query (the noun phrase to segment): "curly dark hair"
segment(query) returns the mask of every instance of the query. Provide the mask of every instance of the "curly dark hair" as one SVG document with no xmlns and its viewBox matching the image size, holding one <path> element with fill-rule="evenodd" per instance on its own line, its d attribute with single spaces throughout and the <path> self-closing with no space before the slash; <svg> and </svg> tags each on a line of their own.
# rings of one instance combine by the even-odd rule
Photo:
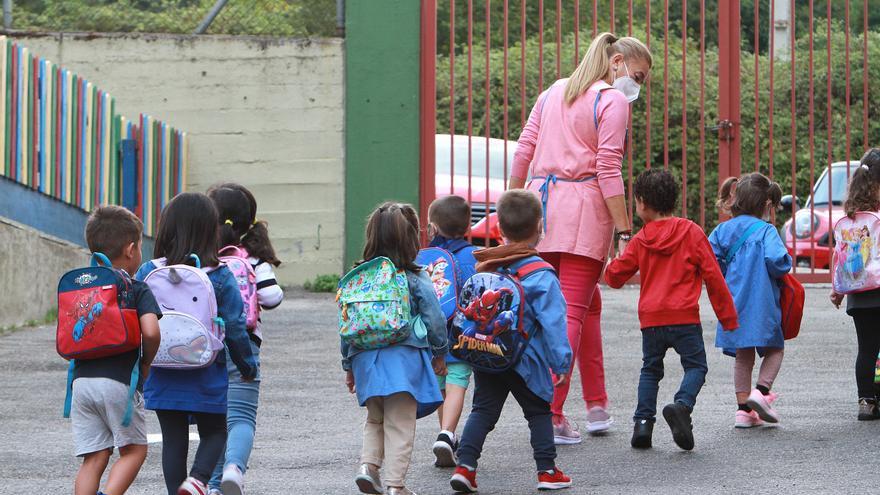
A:
<svg viewBox="0 0 880 495">
<path fill-rule="evenodd" d="M 650 169 L 641 173 L 636 179 L 633 186 L 633 195 L 647 207 L 661 214 L 666 215 L 672 214 L 675 210 L 679 192 L 678 186 L 675 179 L 668 171 L 661 169 Z"/>
<path fill-rule="evenodd" d="M 854 173 L 850 181 L 846 199 L 844 203 L 844 210 L 849 218 L 854 218 L 856 211 L 880 211 L 880 200 L 878 196 L 880 192 L 880 148 L 872 148 L 865 153 L 861 160 L 861 165 Z"/>
</svg>

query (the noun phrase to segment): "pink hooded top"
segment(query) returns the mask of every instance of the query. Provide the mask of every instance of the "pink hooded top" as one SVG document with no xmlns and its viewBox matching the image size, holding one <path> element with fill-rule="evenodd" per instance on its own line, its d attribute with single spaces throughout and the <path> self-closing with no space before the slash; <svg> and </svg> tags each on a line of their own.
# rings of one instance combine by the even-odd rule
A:
<svg viewBox="0 0 880 495">
<path fill-rule="evenodd" d="M 546 235 L 537 248 L 541 252 L 558 252 L 569 253 L 604 261 L 609 251 L 614 225 L 604 199 L 625 194 L 621 169 L 628 124 L 629 104 L 623 94 L 601 80 L 595 83 L 569 107 L 563 96 L 568 79 L 560 79 L 540 95 L 519 138 L 511 173 L 515 177 L 530 177 L 527 189 L 542 195 L 541 187 L 546 185 Z M 545 178 L 555 175 L 557 182 L 551 182 Z"/>
</svg>

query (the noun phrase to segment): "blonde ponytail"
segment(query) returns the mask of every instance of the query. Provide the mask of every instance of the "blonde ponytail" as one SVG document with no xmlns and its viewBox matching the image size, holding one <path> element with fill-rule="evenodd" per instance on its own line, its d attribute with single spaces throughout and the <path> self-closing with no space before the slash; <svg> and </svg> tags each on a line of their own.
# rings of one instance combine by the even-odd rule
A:
<svg viewBox="0 0 880 495">
<path fill-rule="evenodd" d="M 611 68 L 610 61 L 612 56 L 619 53 L 629 59 L 640 59 L 645 60 L 650 68 L 653 64 L 653 58 L 648 48 L 638 39 L 631 37 L 617 38 L 613 33 L 605 32 L 598 35 L 592 42 L 586 54 L 567 82 L 565 90 L 565 102 L 570 105 L 580 96 L 584 93 L 597 81 L 606 77 Z"/>
</svg>

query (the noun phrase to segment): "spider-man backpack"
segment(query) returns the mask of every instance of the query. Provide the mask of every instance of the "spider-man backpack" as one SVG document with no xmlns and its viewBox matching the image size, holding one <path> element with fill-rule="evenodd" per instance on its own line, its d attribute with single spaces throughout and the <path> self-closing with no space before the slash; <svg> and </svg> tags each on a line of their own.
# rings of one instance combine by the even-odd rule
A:
<svg viewBox="0 0 880 495">
<path fill-rule="evenodd" d="M 56 351 L 64 358 L 70 360 L 64 417 L 69 417 L 71 404 L 71 391 L 75 360 L 87 360 L 104 358 L 121 354 L 138 349 L 141 344 L 141 332 L 136 309 L 133 305 L 130 276 L 123 271 L 113 268 L 108 258 L 100 253 L 93 253 L 91 266 L 70 271 L 61 277 L 58 287 L 58 319 L 56 331 Z M 133 397 L 139 378 L 139 359 L 133 366 L 130 384 L 130 396 Z M 131 417 L 131 399 L 124 418 L 123 425 L 127 426 Z"/>
<path fill-rule="evenodd" d="M 451 331 L 451 352 L 453 356 L 472 365 L 474 369 L 485 372 L 498 373 L 511 369 L 517 364 L 532 337 L 531 329 L 524 326 L 524 311 L 527 303 L 521 282 L 539 271 L 553 271 L 552 265 L 536 258 L 529 258 L 492 272 L 478 273 L 469 278 L 461 289 L 458 301 L 458 310 L 453 319 Z"/>
</svg>

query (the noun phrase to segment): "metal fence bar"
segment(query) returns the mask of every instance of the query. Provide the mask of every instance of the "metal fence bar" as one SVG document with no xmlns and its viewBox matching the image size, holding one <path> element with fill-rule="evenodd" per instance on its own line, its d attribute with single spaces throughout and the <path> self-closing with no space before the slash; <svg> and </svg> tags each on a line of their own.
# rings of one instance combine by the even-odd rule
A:
<svg viewBox="0 0 880 495">
<path fill-rule="evenodd" d="M 790 93 L 791 145 L 791 192 L 792 198 L 797 198 L 797 154 L 796 87 L 796 38 L 795 34 L 796 30 L 795 0 L 790 0 L 791 23 L 790 30 L 790 83 L 791 89 Z M 794 222 L 798 205 L 796 200 L 791 202 L 791 212 L 792 226 L 794 226 Z M 791 235 L 793 252 L 797 254 L 797 237 L 792 231 Z M 793 273 L 797 274 L 798 268 L 796 260 L 793 264 Z"/>
<path fill-rule="evenodd" d="M 760 36 L 759 11 L 760 1 L 754 1 L 754 49 L 754 100 L 755 105 L 754 116 L 754 171 L 760 172 L 760 128 L 760 92 L 759 88 L 760 74 L 760 63 L 759 59 L 760 53 Z"/>
<path fill-rule="evenodd" d="M 814 0 L 809 0 L 809 20 L 808 24 L 809 42 L 809 111 L 809 121 L 810 165 L 810 182 L 811 192 L 815 182 L 815 120 L 814 116 L 815 106 L 814 79 Z M 815 276 L 815 242 L 812 234 L 810 237 L 810 274 Z M 813 229 L 813 220 L 815 217 L 815 205 L 812 201 L 810 207 L 810 229 L 811 233 Z M 796 227 L 793 222 L 792 227 L 796 232 Z M 791 233 L 796 237 L 795 232 Z"/>
<path fill-rule="evenodd" d="M 664 0 L 664 68 L 663 72 L 664 78 L 664 89 L 663 87 L 664 99 L 663 128 L 663 151 L 664 169 L 668 170 L 669 166 L 669 0 Z"/>
<path fill-rule="evenodd" d="M 706 223 L 706 217 L 705 212 L 706 208 L 705 185 L 705 130 L 706 126 L 705 121 L 705 0 L 700 0 L 700 91 L 699 102 L 701 111 L 700 112 L 699 134 L 700 138 L 699 158 L 700 164 L 700 224 L 701 228 L 705 229 Z"/>
<path fill-rule="evenodd" d="M 197 35 L 204 34 L 222 10 L 228 2 L 228 0 L 217 0 L 213 7 L 210 10 L 205 17 L 199 24 L 194 32 Z"/>
<path fill-rule="evenodd" d="M 490 167 L 491 159 L 490 155 L 491 147 L 491 136 L 490 132 L 491 122 L 491 103 L 490 80 L 490 59 L 491 37 L 491 0 L 485 0 L 485 84 L 484 88 L 485 92 L 485 148 L 485 189 L 484 204 L 486 215 L 490 213 Z M 484 238 L 486 247 L 490 247 L 490 227 L 489 222 L 485 222 L 485 227 Z M 557 69 L 559 60 L 558 52 L 560 43 L 557 33 Z"/>
<path fill-rule="evenodd" d="M 687 119 L 687 22 L 687 0 L 682 0 L 682 84 L 682 168 L 681 174 L 682 202 L 682 217 L 687 217 L 688 194 L 687 161 L 687 149 L 688 145 L 687 134 L 688 130 Z"/>
</svg>

